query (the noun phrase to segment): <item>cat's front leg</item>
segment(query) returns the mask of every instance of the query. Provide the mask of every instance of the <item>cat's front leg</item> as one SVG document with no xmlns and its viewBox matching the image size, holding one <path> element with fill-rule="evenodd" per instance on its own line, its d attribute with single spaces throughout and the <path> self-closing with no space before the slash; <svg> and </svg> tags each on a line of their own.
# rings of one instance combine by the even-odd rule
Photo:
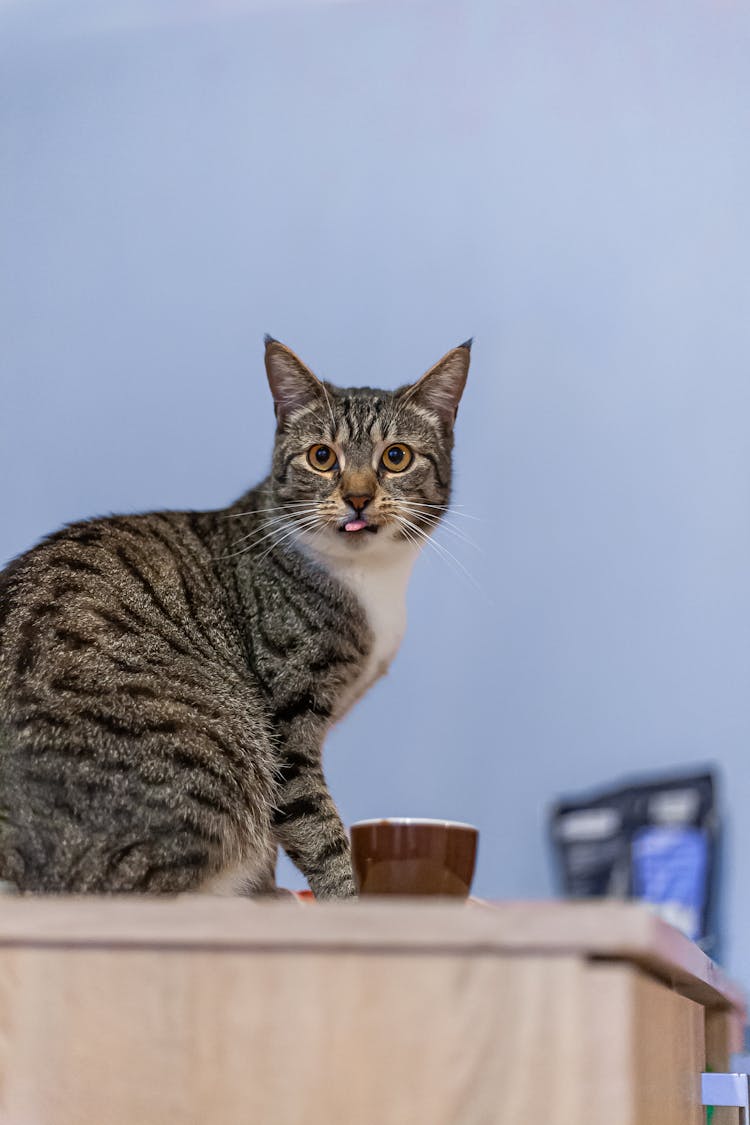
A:
<svg viewBox="0 0 750 1125">
<path fill-rule="evenodd" d="M 316 899 L 352 898 L 356 896 L 350 853 L 349 840 L 324 778 L 319 750 L 312 752 L 301 748 L 297 740 L 289 738 L 282 749 L 279 773 L 281 784 L 274 821 L 274 832 L 278 842 L 307 879 Z"/>
</svg>

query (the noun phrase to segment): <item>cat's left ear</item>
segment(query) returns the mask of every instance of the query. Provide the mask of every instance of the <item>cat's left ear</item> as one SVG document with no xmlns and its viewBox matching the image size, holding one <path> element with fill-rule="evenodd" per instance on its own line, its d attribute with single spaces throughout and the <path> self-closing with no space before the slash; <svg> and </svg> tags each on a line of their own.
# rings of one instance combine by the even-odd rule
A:
<svg viewBox="0 0 750 1125">
<path fill-rule="evenodd" d="M 472 340 L 469 340 L 448 352 L 414 384 L 404 389 L 402 393 L 404 398 L 429 410 L 449 426 L 453 425 L 469 371 Z"/>
<path fill-rule="evenodd" d="M 280 426 L 284 424 L 288 417 L 296 411 L 318 399 L 324 399 L 326 392 L 322 383 L 289 348 L 277 340 L 267 335 L 265 339 L 265 364 L 268 381 L 273 396 L 276 416 Z"/>
</svg>

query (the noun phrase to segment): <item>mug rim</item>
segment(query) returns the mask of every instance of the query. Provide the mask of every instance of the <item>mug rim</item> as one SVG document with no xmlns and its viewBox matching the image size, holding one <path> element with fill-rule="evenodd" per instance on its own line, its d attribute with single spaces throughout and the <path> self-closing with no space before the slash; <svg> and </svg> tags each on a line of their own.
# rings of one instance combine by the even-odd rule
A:
<svg viewBox="0 0 750 1125">
<path fill-rule="evenodd" d="M 403 826 L 422 825 L 441 828 L 455 828 L 469 830 L 478 834 L 479 830 L 476 826 L 467 823 L 437 818 L 391 817 L 381 817 L 357 821 L 351 824 L 350 831 L 359 827 L 384 826 L 389 825 Z"/>
</svg>

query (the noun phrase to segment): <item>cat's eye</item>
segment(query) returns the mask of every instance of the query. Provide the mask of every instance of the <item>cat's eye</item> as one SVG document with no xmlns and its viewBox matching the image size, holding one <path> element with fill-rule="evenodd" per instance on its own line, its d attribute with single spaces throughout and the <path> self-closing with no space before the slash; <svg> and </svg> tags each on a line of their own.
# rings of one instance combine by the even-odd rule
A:
<svg viewBox="0 0 750 1125">
<path fill-rule="evenodd" d="M 413 458 L 413 454 L 411 450 L 407 445 L 400 443 L 389 445 L 382 455 L 381 461 L 384 467 L 391 472 L 401 472 L 409 466 Z"/>
<path fill-rule="evenodd" d="M 307 457 L 309 464 L 318 471 L 325 472 L 329 471 L 337 467 L 337 456 L 333 449 L 329 446 L 324 444 L 316 444 L 311 447 L 308 452 Z"/>
</svg>

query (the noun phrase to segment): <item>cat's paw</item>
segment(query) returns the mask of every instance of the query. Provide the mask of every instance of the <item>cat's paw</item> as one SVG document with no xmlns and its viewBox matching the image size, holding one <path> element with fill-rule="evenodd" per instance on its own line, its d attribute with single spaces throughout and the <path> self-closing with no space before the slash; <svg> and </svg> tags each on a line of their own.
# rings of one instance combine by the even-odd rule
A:
<svg viewBox="0 0 750 1125">
<path fill-rule="evenodd" d="M 319 887 L 315 892 L 315 897 L 317 901 L 337 901 L 354 900 L 358 898 L 357 890 L 353 879 L 349 878 L 331 886 Z"/>
</svg>

